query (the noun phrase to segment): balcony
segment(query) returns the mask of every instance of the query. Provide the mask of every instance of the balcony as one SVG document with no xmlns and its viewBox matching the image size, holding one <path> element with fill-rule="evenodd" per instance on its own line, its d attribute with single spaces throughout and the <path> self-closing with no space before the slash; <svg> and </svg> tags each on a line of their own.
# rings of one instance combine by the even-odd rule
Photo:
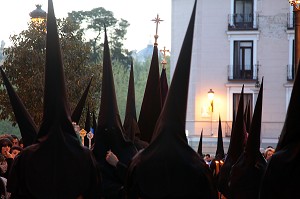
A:
<svg viewBox="0 0 300 199">
<path fill-rule="evenodd" d="M 287 65 L 287 81 L 294 81 L 294 65 Z"/>
<path fill-rule="evenodd" d="M 239 65 L 229 65 L 228 68 L 228 80 L 231 81 L 250 81 L 254 81 L 258 80 L 258 64 L 257 66 L 256 64 L 251 67 L 250 66 L 246 67 L 242 67 Z M 249 70 L 245 69 L 240 69 L 243 68 L 249 68 Z"/>
<path fill-rule="evenodd" d="M 248 14 L 238 13 L 240 14 L 237 13 L 233 14 L 229 14 L 228 17 L 228 30 L 230 31 L 251 30 L 258 30 L 258 14 L 254 14 L 252 13 Z"/>
<path fill-rule="evenodd" d="M 294 25 L 295 20 L 294 17 L 294 13 L 288 13 L 287 16 L 287 29 L 289 30 L 294 29 L 295 26 Z"/>
</svg>

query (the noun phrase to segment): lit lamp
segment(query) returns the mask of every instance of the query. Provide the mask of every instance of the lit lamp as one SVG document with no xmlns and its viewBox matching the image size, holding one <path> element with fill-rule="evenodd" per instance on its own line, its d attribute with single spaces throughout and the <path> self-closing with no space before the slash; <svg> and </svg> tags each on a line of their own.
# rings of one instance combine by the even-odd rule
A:
<svg viewBox="0 0 300 199">
<path fill-rule="evenodd" d="M 43 7 L 39 4 L 37 4 L 36 7 L 36 9 L 29 13 L 30 17 L 31 17 L 31 21 L 39 24 L 43 22 L 45 20 L 46 20 L 47 13 L 43 10 L 40 8 Z"/>
<path fill-rule="evenodd" d="M 214 96 L 214 92 L 211 88 L 208 92 L 208 99 L 210 100 L 210 104 L 211 116 L 211 136 L 213 136 L 212 125 L 212 117 L 214 109 L 214 103 L 213 105 Z"/>
<path fill-rule="evenodd" d="M 299 14 L 300 8 L 300 0 L 289 0 L 289 3 L 293 6 L 294 18 L 295 35 L 294 42 L 295 42 L 294 49 L 294 62 L 295 74 L 296 74 L 300 57 L 300 45 L 297 44 L 300 42 L 300 12 Z"/>
</svg>

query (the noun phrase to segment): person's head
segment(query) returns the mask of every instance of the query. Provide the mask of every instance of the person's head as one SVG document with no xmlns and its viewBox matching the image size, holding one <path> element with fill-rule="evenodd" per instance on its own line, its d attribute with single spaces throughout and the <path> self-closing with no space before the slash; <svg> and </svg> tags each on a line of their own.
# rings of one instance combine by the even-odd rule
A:
<svg viewBox="0 0 300 199">
<path fill-rule="evenodd" d="M 23 139 L 21 137 L 19 140 L 19 145 L 21 148 L 25 148 L 24 147 Z"/>
<path fill-rule="evenodd" d="M 15 158 L 15 156 L 19 154 L 23 149 L 22 147 L 18 146 L 12 146 L 10 150 L 10 152 L 13 158 Z"/>
<path fill-rule="evenodd" d="M 267 148 L 265 151 L 264 155 L 267 161 L 268 160 L 271 158 L 275 151 L 273 148 Z"/>
<path fill-rule="evenodd" d="M 1 154 L 5 156 L 6 156 L 6 155 L 10 150 L 10 149 L 12 146 L 12 142 L 7 138 L 2 138 L 1 140 L 0 138 L 0 142 Z"/>
<path fill-rule="evenodd" d="M 206 154 L 204 157 L 205 161 L 207 162 L 211 161 L 211 159 L 210 154 Z"/>
<path fill-rule="evenodd" d="M 7 161 L 6 161 L 4 156 L 1 154 L 0 155 L 0 173 L 3 174 L 7 172 L 8 164 L 7 166 Z"/>
<path fill-rule="evenodd" d="M 13 146 L 19 146 L 19 138 L 17 136 L 12 134 L 11 137 L 13 138 L 12 141 Z"/>
</svg>

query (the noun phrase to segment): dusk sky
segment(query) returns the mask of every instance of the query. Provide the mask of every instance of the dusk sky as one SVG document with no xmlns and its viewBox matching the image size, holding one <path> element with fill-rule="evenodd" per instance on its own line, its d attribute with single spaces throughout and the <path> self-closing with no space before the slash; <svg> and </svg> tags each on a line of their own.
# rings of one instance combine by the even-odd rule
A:
<svg viewBox="0 0 300 199">
<path fill-rule="evenodd" d="M 104 7 L 105 9 L 113 12 L 115 17 L 119 19 L 122 18 L 126 20 L 131 24 L 129 28 L 128 27 L 127 40 L 124 45 L 130 50 L 140 50 L 146 47 L 148 43 L 154 43 L 154 36 L 156 28 L 156 24 L 151 20 L 156 18 L 158 13 L 160 19 L 165 21 L 160 22 L 158 29 L 158 48 L 162 50 L 165 45 L 169 50 L 171 46 L 171 0 L 93 0 L 53 0 L 55 14 L 57 18 L 61 18 L 66 17 L 68 12 L 83 10 L 83 11 L 90 10 L 97 7 Z M 10 45 L 9 36 L 13 34 L 18 34 L 23 30 L 27 29 L 28 23 L 30 20 L 29 13 L 34 10 L 36 4 L 41 4 L 43 10 L 47 11 L 48 0 L 8 0 L 10 1 L 1 2 L 0 21 L 0 41 L 5 40 L 6 46 Z"/>
</svg>

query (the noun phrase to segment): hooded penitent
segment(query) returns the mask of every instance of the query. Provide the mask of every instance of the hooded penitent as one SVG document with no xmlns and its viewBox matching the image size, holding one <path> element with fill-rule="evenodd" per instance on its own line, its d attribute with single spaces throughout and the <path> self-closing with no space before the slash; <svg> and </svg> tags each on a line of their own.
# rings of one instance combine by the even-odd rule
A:
<svg viewBox="0 0 300 199">
<path fill-rule="evenodd" d="M 217 198 L 217 193 L 216 189 L 213 185 L 211 172 L 197 153 L 188 145 L 185 133 L 185 123 L 190 69 L 193 40 L 194 25 L 196 10 L 196 4 L 195 2 L 190 22 L 184 40 L 171 84 L 164 107 L 157 123 L 151 144 L 133 158 L 128 171 L 127 185 L 126 185 L 128 197 L 132 199 L 141 198 L 149 198 L 153 199 L 164 198 L 187 198 L 191 199 L 195 198 L 212 199 Z"/>
<path fill-rule="evenodd" d="M 247 133 L 250 133 L 251 121 L 251 111 L 250 107 L 251 109 L 250 103 L 250 99 L 247 104 L 247 107 L 245 113 L 245 121 L 246 129 Z"/>
<path fill-rule="evenodd" d="M 293 87 L 285 121 L 275 152 L 269 161 L 265 174 L 263 178 L 262 186 L 260 192 L 260 199 L 287 198 L 300 198 L 300 194 L 299 190 L 300 184 L 300 172 L 299 168 L 300 156 L 300 124 L 299 120 L 300 104 L 300 77 L 299 68 L 300 64 L 298 64 L 298 68 Z"/>
<path fill-rule="evenodd" d="M 202 150 L 202 145 L 203 133 L 203 129 L 202 129 L 200 137 L 198 146 L 198 150 L 197 151 L 201 158 L 205 157 L 204 156 Z"/>
<path fill-rule="evenodd" d="M 98 184 L 100 178 L 96 168 L 96 164 L 91 151 L 81 146 L 73 128 L 69 107 L 67 102 L 63 67 L 58 34 L 52 1 L 48 0 L 47 28 L 46 49 L 45 81 L 44 90 L 44 110 L 42 123 L 38 135 L 38 143 L 32 145 L 26 148 L 16 157 L 8 182 L 7 187 L 12 194 L 12 198 L 47 198 L 51 199 L 82 198 L 100 198 L 96 194 Z"/>
<path fill-rule="evenodd" d="M 236 162 L 244 150 L 244 148 L 246 141 L 246 129 L 243 116 L 244 108 L 244 85 L 243 85 L 239 102 L 236 118 L 234 122 L 234 126 L 232 132 L 229 146 L 227 155 L 224 163 L 220 170 L 219 176 L 218 179 L 218 188 L 221 193 L 227 198 L 231 198 L 230 196 L 230 192 L 228 184 L 229 182 L 229 178 L 231 170 L 231 168 Z"/>
<path fill-rule="evenodd" d="M 141 134 L 141 140 L 145 141 L 149 143 L 151 141 L 153 133 L 156 123 L 161 111 L 162 106 L 161 101 L 160 79 L 159 74 L 159 70 L 158 51 L 157 44 L 154 45 L 154 46 L 152 58 L 150 67 L 147 81 L 143 99 L 140 112 L 138 123 Z"/>
<path fill-rule="evenodd" d="M 217 147 L 216 151 L 215 158 L 211 161 L 210 168 L 213 174 L 215 184 L 217 184 L 218 180 L 219 173 L 222 166 L 223 165 L 225 156 L 223 144 L 222 128 L 221 121 L 221 117 L 219 116 L 218 134 Z"/>
<path fill-rule="evenodd" d="M 160 78 L 161 95 L 162 101 L 162 105 L 164 104 L 168 91 L 168 83 L 166 73 L 166 68 L 162 68 L 162 70 Z"/>
<path fill-rule="evenodd" d="M 90 132 L 91 124 L 91 119 L 90 115 L 89 104 L 87 107 L 86 116 L 84 130 L 87 132 L 85 133 L 89 133 Z M 87 134 L 84 138 L 84 146 L 87 146 L 88 148 L 89 144 L 89 140 Z"/>
<path fill-rule="evenodd" d="M 137 151 L 132 142 L 128 141 L 124 138 L 124 130 L 121 121 L 118 109 L 115 90 L 112 69 L 111 60 L 108 43 L 107 35 L 105 30 L 104 48 L 103 55 L 103 75 L 102 79 L 101 100 L 100 109 L 98 119 L 98 123 L 97 130 L 95 136 L 95 141 L 93 151 L 97 161 L 101 167 L 103 183 L 102 190 L 106 197 L 118 197 L 118 195 L 122 189 L 123 185 L 123 179 L 119 178 L 118 174 L 116 169 L 107 163 L 105 158 L 108 151 L 111 150 L 118 158 L 123 164 L 128 164 Z"/>
<path fill-rule="evenodd" d="M 221 122 L 221 118 L 219 115 L 219 121 L 218 132 L 218 136 L 217 147 L 215 157 L 215 159 L 219 161 L 224 159 L 225 157 L 223 142 L 222 127 Z"/>
<path fill-rule="evenodd" d="M 230 186 L 231 194 L 232 198 L 237 199 L 258 199 L 259 195 L 259 191 L 262 177 L 267 165 L 267 163 L 260 151 L 260 146 L 261 124 L 262 112 L 263 90 L 263 79 L 262 82 L 256 103 L 249 134 L 246 145 L 245 150 L 241 155 L 236 163 L 232 167 L 230 177 Z"/>
<path fill-rule="evenodd" d="M 124 133 L 127 138 L 134 143 L 134 144 L 138 150 L 142 149 L 148 146 L 148 143 L 144 141 L 140 140 L 140 132 L 139 127 L 137 123 L 136 111 L 135 96 L 134 78 L 133 63 L 131 60 L 131 67 L 129 79 L 128 89 L 127 100 L 125 117 L 123 125 L 124 129 Z"/>
<path fill-rule="evenodd" d="M 24 145 L 26 147 L 34 143 L 37 135 L 38 129 L 35 123 L 23 104 L 22 100 L 19 97 L 10 83 L 6 75 L 1 67 L 0 68 L 1 72 L 4 83 L 11 103 L 18 126 L 20 130 L 21 135 L 23 139 Z"/>
<path fill-rule="evenodd" d="M 92 81 L 92 78 L 91 78 L 87 86 L 80 99 L 71 116 L 72 122 L 76 122 L 76 124 L 79 124 L 80 118 L 81 118 L 82 112 L 84 108 L 85 104 L 89 91 L 90 86 Z"/>
</svg>

